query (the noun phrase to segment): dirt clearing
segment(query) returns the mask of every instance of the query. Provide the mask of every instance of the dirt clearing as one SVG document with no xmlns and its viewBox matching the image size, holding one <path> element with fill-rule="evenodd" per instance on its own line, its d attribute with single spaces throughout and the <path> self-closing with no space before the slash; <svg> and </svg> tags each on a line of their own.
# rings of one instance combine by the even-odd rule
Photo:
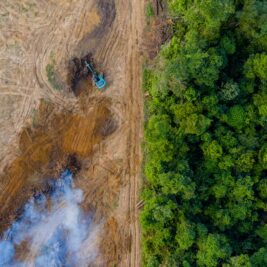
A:
<svg viewBox="0 0 267 267">
<path fill-rule="evenodd" d="M 17 0 L 9 1 L 0 2 L 0 59 L 1 63 L 0 76 L 0 143 L 2 150 L 0 154 L 0 168 L 2 172 L 0 179 L 0 228 L 2 232 L 18 215 L 22 206 L 33 193 L 43 189 L 47 178 L 56 177 L 63 168 L 69 165 L 70 158 L 74 155 L 79 163 L 79 171 L 76 176 L 76 183 L 84 192 L 83 209 L 94 213 L 94 221 L 102 226 L 99 237 L 101 253 L 95 261 L 94 266 L 139 266 L 140 262 L 139 246 L 140 241 L 137 204 L 139 196 L 143 110 L 141 86 L 141 50 L 144 21 L 144 0 L 75 0 L 57 1 Z M 71 89 L 70 76 L 70 63 L 73 58 L 81 58 L 92 52 L 97 68 L 105 71 L 108 86 L 106 90 L 99 91 L 92 87 L 90 79 L 82 76 L 76 85 L 79 92 L 76 97 Z"/>
</svg>

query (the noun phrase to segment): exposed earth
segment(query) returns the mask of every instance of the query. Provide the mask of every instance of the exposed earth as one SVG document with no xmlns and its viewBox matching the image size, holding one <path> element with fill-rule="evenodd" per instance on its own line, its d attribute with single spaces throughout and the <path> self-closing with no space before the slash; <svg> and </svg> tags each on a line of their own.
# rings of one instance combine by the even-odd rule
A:
<svg viewBox="0 0 267 267">
<path fill-rule="evenodd" d="M 45 183 L 47 178 L 56 177 L 64 167 L 72 168 L 76 173 L 75 184 L 84 191 L 83 209 L 94 213 L 94 222 L 100 226 L 99 243 L 101 252 L 93 266 L 140 266 L 140 232 L 138 220 L 138 207 L 141 166 L 141 148 L 143 120 L 143 100 L 141 87 L 142 41 L 145 22 L 144 13 L 145 0 L 3 0 L 0 4 L 0 144 L 0 229 L 2 233 L 19 214 L 25 202 L 38 190 L 46 190 Z M 72 88 L 72 59 L 83 57 L 92 52 L 97 70 L 104 71 L 109 86 L 103 91 L 99 91 L 91 85 L 91 79 L 83 77 L 77 81 L 76 89 L 80 94 L 74 95 Z"/>
</svg>

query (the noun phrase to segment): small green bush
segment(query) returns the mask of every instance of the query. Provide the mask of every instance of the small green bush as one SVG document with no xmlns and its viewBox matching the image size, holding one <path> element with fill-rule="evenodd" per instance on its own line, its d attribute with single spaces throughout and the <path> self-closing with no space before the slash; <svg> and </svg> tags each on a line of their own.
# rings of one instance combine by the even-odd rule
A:
<svg viewBox="0 0 267 267">
<path fill-rule="evenodd" d="M 151 2 L 149 2 L 146 6 L 146 17 L 149 19 L 155 16 L 155 14 L 153 6 Z"/>
</svg>

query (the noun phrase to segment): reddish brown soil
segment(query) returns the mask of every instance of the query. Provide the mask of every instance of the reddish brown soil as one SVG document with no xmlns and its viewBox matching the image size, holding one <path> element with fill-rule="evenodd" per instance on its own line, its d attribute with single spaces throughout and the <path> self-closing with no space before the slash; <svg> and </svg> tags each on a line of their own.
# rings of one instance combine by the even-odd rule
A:
<svg viewBox="0 0 267 267">
<path fill-rule="evenodd" d="M 0 179 L 2 185 L 5 189 L 0 196 L 0 202 L 5 204 L 0 206 L 1 222 L 1 229 L 4 229 L 10 220 L 9 215 L 14 216 L 17 208 L 20 208 L 21 204 L 25 202 L 32 193 L 43 185 L 43 180 L 39 177 L 50 177 L 57 176 L 60 170 L 66 165 L 69 155 L 77 155 L 78 159 L 86 158 L 92 155 L 94 147 L 115 131 L 115 121 L 109 108 L 110 104 L 105 98 L 99 99 L 98 105 L 93 106 L 87 113 L 81 114 L 76 114 L 64 110 L 59 113 L 55 112 L 56 107 L 52 104 L 41 102 L 38 117 L 38 124 L 34 127 L 28 127 L 23 130 L 20 136 L 20 142 L 19 142 L 21 154 L 5 169 Z"/>
</svg>

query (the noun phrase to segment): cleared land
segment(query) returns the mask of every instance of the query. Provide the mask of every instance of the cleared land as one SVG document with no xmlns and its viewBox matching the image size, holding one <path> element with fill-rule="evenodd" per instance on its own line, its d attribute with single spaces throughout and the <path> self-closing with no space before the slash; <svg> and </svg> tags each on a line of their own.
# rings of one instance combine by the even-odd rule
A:
<svg viewBox="0 0 267 267">
<path fill-rule="evenodd" d="M 49 176 L 56 176 L 59 170 L 67 164 L 69 155 L 76 154 L 81 164 L 81 170 L 76 178 L 76 183 L 85 191 L 84 209 L 94 211 L 96 221 L 101 227 L 99 239 L 102 254 L 96 261 L 95 266 L 138 266 L 140 261 L 139 250 L 139 235 L 138 212 L 136 206 L 138 199 L 141 158 L 142 122 L 143 118 L 141 84 L 141 60 L 140 51 L 144 22 L 144 0 L 96 1 L 92 0 L 68 1 L 20 1 L 14 0 L 0 2 L 0 59 L 1 63 L 0 76 L 0 144 L 2 149 L 0 153 L 0 165 L 2 173 L 0 180 L 0 227 L 3 231 L 17 215 L 23 203 L 37 190 L 42 190 L 45 179 Z M 91 87 L 89 79 L 83 79 L 78 83 L 82 93 L 76 98 L 71 90 L 69 81 L 70 71 L 69 65 L 71 58 L 82 57 L 89 52 L 93 52 L 96 64 L 101 69 L 105 70 L 109 86 L 106 91 L 100 92 Z"/>
</svg>

